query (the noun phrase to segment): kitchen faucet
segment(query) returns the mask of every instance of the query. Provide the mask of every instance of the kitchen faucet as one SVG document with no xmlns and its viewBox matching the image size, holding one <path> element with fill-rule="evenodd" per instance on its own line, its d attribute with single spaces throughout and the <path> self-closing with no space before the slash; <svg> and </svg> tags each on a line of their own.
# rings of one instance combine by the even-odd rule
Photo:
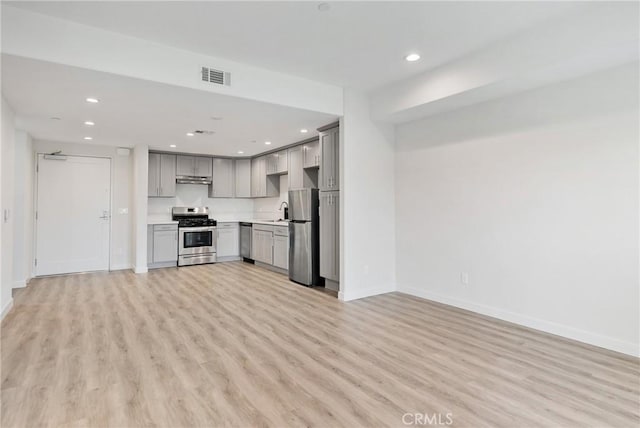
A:
<svg viewBox="0 0 640 428">
<path fill-rule="evenodd" d="M 284 212 L 284 219 L 287 220 L 288 218 L 288 202 L 284 201 L 282 201 L 280 205 L 279 210 L 282 210 L 283 206 L 284 205 L 285 205 Z"/>
</svg>

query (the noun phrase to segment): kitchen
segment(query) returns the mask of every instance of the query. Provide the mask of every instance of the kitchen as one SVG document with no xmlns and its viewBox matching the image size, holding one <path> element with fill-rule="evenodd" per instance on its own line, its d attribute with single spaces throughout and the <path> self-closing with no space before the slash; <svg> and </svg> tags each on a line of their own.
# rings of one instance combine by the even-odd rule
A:
<svg viewBox="0 0 640 428">
<path fill-rule="evenodd" d="M 149 269 L 189 266 L 194 264 L 219 263 L 243 260 L 288 276 L 293 281 L 306 286 L 322 286 L 336 293 L 339 289 L 339 149 L 340 133 L 339 122 L 317 128 L 318 135 L 287 146 L 263 152 L 253 157 L 222 157 L 154 151 L 149 152 L 148 189 L 147 261 Z"/>
</svg>

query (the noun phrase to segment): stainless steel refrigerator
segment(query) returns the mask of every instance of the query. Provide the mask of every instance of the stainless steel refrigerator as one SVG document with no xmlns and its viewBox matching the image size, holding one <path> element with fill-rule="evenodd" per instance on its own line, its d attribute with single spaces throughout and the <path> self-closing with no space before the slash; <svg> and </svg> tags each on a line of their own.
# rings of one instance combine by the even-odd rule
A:
<svg viewBox="0 0 640 428">
<path fill-rule="evenodd" d="M 289 190 L 289 212 L 290 216 L 289 231 L 290 248 L 289 253 L 289 278 L 293 281 L 307 286 L 318 285 L 320 279 L 319 274 L 319 195 L 317 189 Z"/>
</svg>

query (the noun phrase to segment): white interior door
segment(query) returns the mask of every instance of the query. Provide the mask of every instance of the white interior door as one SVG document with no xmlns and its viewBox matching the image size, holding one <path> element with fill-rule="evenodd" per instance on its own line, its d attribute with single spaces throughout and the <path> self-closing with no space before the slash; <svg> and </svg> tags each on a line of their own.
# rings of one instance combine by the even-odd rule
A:
<svg viewBox="0 0 640 428">
<path fill-rule="evenodd" d="M 110 159 L 73 156 L 60 157 L 56 159 L 40 154 L 38 158 L 37 189 L 36 250 L 36 275 L 47 275 L 78 272 L 109 270 L 110 202 L 111 181 L 110 177 L 111 163 Z"/>
</svg>

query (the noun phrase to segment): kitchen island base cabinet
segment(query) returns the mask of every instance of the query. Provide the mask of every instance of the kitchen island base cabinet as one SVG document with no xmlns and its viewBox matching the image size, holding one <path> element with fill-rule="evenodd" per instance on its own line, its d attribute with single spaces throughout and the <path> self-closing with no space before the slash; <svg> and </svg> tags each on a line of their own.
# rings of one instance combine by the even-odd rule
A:
<svg viewBox="0 0 640 428">
<path fill-rule="evenodd" d="M 320 276 L 330 281 L 339 282 L 339 269 L 340 265 L 339 244 L 339 192 L 320 192 L 320 207 L 319 211 L 320 217 Z"/>
<path fill-rule="evenodd" d="M 177 224 L 164 224 L 162 225 L 149 225 L 148 230 L 147 249 L 148 255 L 147 259 L 148 263 L 148 268 L 173 267 L 177 266 L 178 254 L 178 228 Z"/>
</svg>

